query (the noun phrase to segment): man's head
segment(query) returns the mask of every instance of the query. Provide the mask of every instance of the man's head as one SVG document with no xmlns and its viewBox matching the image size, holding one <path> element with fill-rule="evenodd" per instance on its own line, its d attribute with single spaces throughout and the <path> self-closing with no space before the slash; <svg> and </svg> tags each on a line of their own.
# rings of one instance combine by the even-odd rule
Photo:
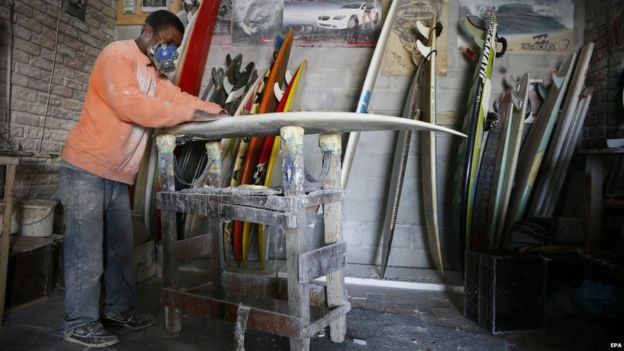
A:
<svg viewBox="0 0 624 351">
<path fill-rule="evenodd" d="M 136 41 L 139 47 L 150 59 L 157 69 L 163 73 L 168 73 L 175 69 L 173 61 L 177 47 L 181 44 L 184 32 L 184 26 L 177 16 L 170 12 L 165 10 L 159 10 L 152 13 L 147 17 L 140 36 Z"/>
</svg>

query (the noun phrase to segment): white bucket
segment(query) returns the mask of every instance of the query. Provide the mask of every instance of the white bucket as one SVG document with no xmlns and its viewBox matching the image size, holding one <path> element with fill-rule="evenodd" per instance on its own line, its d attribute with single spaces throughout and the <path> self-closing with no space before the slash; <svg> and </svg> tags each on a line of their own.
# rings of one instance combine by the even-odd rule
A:
<svg viewBox="0 0 624 351">
<path fill-rule="evenodd" d="M 16 206 L 14 205 L 12 209 L 12 214 L 11 219 L 12 217 L 11 223 L 11 227 L 10 234 L 14 234 L 18 231 L 18 227 L 16 217 Z M 4 207 L 4 202 L 0 200 L 0 232 L 4 231 L 3 230 Z"/>
<path fill-rule="evenodd" d="M 20 234 L 24 236 L 37 237 L 46 237 L 52 235 L 53 230 L 54 214 L 55 207 L 57 203 L 52 200 L 27 200 L 22 203 L 21 214 L 19 219 L 20 229 L 21 229 Z"/>
</svg>

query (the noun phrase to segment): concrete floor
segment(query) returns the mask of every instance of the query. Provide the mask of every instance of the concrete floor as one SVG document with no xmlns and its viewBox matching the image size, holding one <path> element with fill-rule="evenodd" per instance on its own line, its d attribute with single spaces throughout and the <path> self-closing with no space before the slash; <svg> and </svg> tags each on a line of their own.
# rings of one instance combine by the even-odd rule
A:
<svg viewBox="0 0 624 351">
<path fill-rule="evenodd" d="M 529 333 L 492 336 L 461 316 L 463 297 L 458 294 L 379 288 L 367 288 L 360 286 L 348 286 L 353 308 L 348 317 L 347 340 L 341 344 L 333 344 L 326 335 L 317 337 L 311 341 L 311 349 L 327 351 L 340 350 L 469 350 L 598 350 L 607 349 L 610 342 L 624 342 L 621 325 L 577 317 L 567 317 L 562 313 L 554 313 L 549 320 L 549 331 L 545 333 Z M 160 280 L 153 278 L 139 285 L 139 309 L 153 313 L 157 316 L 157 325 L 147 330 L 135 332 L 116 330 L 121 337 L 120 343 L 109 349 L 120 350 L 234 350 L 233 324 L 191 315 L 183 315 L 182 330 L 179 334 L 168 333 L 163 326 L 164 313 L 159 301 Z M 85 350 L 85 347 L 65 342 L 60 337 L 60 325 L 63 315 L 63 291 L 57 287 L 48 299 L 14 311 L 7 316 L 7 322 L 0 330 L 0 350 Z M 245 350 L 288 350 L 288 339 L 254 331 L 246 331 Z M 614 335 L 620 335 L 620 340 L 613 339 Z M 557 308 L 565 310 L 560 304 Z"/>
</svg>

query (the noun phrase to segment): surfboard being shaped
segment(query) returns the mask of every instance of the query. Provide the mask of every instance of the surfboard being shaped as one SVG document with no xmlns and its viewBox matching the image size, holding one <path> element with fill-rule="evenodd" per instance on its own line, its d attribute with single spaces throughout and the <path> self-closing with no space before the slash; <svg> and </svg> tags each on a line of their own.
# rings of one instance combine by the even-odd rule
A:
<svg viewBox="0 0 624 351">
<path fill-rule="evenodd" d="M 327 134 L 357 131 L 404 130 L 425 131 L 436 131 L 464 137 L 467 135 L 452 129 L 420 121 L 384 115 L 344 112 L 288 112 L 286 113 L 270 113 L 239 118 L 220 118 L 206 122 L 192 122 L 161 130 L 160 134 L 168 134 L 191 139 L 217 140 L 222 138 L 233 137 L 279 135 L 281 128 L 291 126 L 302 127 L 306 134 Z"/>
</svg>

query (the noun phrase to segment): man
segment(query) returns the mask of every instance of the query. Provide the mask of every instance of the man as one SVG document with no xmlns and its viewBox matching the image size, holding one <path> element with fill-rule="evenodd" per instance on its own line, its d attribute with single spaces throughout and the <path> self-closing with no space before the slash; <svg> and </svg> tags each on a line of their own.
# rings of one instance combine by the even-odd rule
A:
<svg viewBox="0 0 624 351">
<path fill-rule="evenodd" d="M 167 127 L 223 111 L 220 106 L 202 101 L 195 97 L 185 93 L 168 81 L 164 75 L 174 69 L 175 48 L 181 44 L 184 28 L 175 14 L 162 10 L 150 14 L 147 18 L 140 36 L 135 40 L 118 41 L 108 45 L 97 58 L 91 74 L 84 105 L 77 125 L 68 134 L 63 152 L 60 173 L 60 196 L 65 209 L 66 230 L 64 244 L 65 300 L 64 340 L 92 347 L 105 347 L 118 343 L 118 337 L 105 329 L 100 322 L 100 281 L 102 277 L 104 287 L 102 315 L 104 322 L 136 330 L 151 326 L 154 322 L 153 316 L 136 312 L 135 268 L 132 255 L 133 241 L 128 185 L 133 183 L 148 141 L 146 127 Z"/>
<path fill-rule="evenodd" d="M 375 0 L 369 0 L 365 1 L 365 8 L 362 16 L 361 25 L 362 30 L 366 29 L 365 28 L 367 23 L 369 23 L 371 31 L 374 31 L 375 23 L 375 18 L 377 15 L 376 11 L 377 1 Z"/>
</svg>

